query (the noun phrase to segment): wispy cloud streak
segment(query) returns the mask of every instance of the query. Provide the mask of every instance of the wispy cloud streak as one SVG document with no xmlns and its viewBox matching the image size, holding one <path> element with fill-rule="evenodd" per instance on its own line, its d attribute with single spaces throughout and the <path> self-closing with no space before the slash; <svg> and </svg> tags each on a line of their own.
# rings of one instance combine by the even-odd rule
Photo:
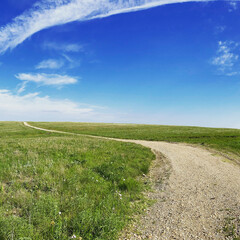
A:
<svg viewBox="0 0 240 240">
<path fill-rule="evenodd" d="M 75 78 L 67 75 L 51 74 L 47 74 L 41 73 L 35 74 L 21 73 L 14 76 L 18 79 L 22 81 L 29 82 L 34 82 L 42 85 L 51 86 L 61 86 L 70 84 L 74 84 L 78 82 L 79 81 Z"/>
<path fill-rule="evenodd" d="M 112 15 L 126 12 L 137 11 L 158 6 L 169 4 L 189 2 L 202 2 L 215 1 L 213 0 L 41 0 L 31 8 L 21 15 L 17 17 L 10 23 L 0 28 L 0 53 L 4 53 L 6 50 L 14 48 L 35 33 L 50 27 L 76 21 L 83 21 L 98 18 L 106 17 Z"/>
<path fill-rule="evenodd" d="M 61 68 L 64 64 L 65 63 L 61 60 L 51 59 L 46 59 L 48 60 L 44 60 L 38 64 L 35 68 L 38 69 L 57 69 Z"/>
<path fill-rule="evenodd" d="M 43 48 L 45 49 L 49 49 L 57 51 L 68 52 L 76 53 L 82 51 L 83 53 L 84 49 L 83 45 L 72 43 L 61 43 L 57 42 L 59 43 L 53 42 L 46 42 L 43 44 Z"/>
</svg>

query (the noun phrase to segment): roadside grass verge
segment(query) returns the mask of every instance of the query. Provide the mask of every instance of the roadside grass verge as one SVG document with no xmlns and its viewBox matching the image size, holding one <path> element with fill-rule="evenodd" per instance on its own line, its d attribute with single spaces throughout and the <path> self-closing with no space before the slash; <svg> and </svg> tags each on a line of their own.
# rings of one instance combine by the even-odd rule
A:
<svg viewBox="0 0 240 240">
<path fill-rule="evenodd" d="M 126 225 L 133 214 L 141 208 L 144 198 L 142 193 L 146 188 L 141 176 L 147 173 L 151 162 L 156 156 L 148 149 L 135 144 L 104 140 L 78 136 L 72 136 L 53 133 L 47 133 L 24 127 L 22 123 L 10 122 L 0 122 L 0 239 L 42 240 L 47 239 L 51 240 L 56 239 L 63 240 L 72 238 L 81 239 L 110 239 L 115 239 L 118 234 Z"/>
<path fill-rule="evenodd" d="M 126 139 L 145 140 L 158 141 L 179 142 L 183 142 L 193 144 L 199 144 L 208 147 L 213 148 L 219 151 L 227 153 L 232 153 L 240 157 L 240 130 L 234 129 L 212 128 L 192 127 L 172 126 L 150 125 L 124 124 L 106 124 L 84 123 L 75 123 L 51 122 L 39 123 L 34 122 L 30 123 L 34 126 L 45 128 L 75 133 L 115 138 Z"/>
</svg>

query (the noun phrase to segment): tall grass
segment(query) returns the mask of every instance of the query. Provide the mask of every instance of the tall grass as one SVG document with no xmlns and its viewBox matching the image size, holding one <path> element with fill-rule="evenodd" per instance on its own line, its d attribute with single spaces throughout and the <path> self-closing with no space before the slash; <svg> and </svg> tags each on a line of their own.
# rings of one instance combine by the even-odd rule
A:
<svg viewBox="0 0 240 240">
<path fill-rule="evenodd" d="M 49 239 L 57 239 L 62 240 L 75 238 L 80 239 L 114 239 L 128 221 L 133 213 L 140 207 L 140 201 L 143 200 L 142 192 L 145 188 L 140 176 L 147 173 L 151 162 L 154 158 L 153 153 L 148 149 L 134 144 L 94 139 L 85 137 L 46 133 L 24 127 L 21 123 L 0 123 L 0 239 L 32 239 L 36 240 Z"/>
</svg>

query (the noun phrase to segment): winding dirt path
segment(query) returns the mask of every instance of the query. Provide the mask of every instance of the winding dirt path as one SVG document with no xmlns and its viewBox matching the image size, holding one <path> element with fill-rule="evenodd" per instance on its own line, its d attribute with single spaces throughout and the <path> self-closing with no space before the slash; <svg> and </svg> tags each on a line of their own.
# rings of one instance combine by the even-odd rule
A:
<svg viewBox="0 0 240 240">
<path fill-rule="evenodd" d="M 177 239 L 181 240 L 196 239 L 234 239 L 234 236 L 226 237 L 222 231 L 223 226 L 231 222 L 228 227 L 230 231 L 234 223 L 236 226 L 232 233 L 239 234 L 240 216 L 240 167 L 228 161 L 222 157 L 215 155 L 208 151 L 201 148 L 185 145 L 187 144 L 177 144 L 161 142 L 113 139 L 118 141 L 131 142 L 151 148 L 155 152 L 163 154 L 171 166 L 171 173 L 164 191 L 160 188 L 156 187 L 155 191 L 149 196 L 156 200 L 156 202 L 133 228 L 133 233 L 128 235 L 127 239 L 161 239 L 166 240 Z M 61 133 L 66 133 L 59 131 L 55 131 L 34 127 L 25 122 L 25 126 L 45 131 Z"/>
</svg>

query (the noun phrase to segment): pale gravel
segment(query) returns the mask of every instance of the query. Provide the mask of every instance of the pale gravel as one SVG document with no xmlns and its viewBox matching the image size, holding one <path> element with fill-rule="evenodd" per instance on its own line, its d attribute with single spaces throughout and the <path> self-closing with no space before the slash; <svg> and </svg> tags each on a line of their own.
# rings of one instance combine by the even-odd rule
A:
<svg viewBox="0 0 240 240">
<path fill-rule="evenodd" d="M 162 153 L 167 158 L 171 165 L 171 174 L 166 187 L 165 191 L 156 188 L 154 193 L 148 195 L 157 201 L 142 218 L 139 223 L 134 226 L 132 234 L 128 235 L 127 239 L 161 239 L 165 240 L 174 239 L 215 239 L 233 239 L 233 237 L 226 237 L 222 230 L 226 222 L 226 217 L 234 218 L 232 222 L 239 225 L 240 207 L 240 170 L 239 166 L 226 160 L 225 158 L 216 155 L 204 149 L 183 144 L 178 144 L 162 142 L 132 141 Z M 236 234 L 240 226 L 236 226 Z M 135 234 L 140 232 L 142 234 Z"/>
<path fill-rule="evenodd" d="M 240 167 L 232 162 L 227 161 L 224 157 L 216 155 L 207 150 L 197 147 L 190 146 L 185 144 L 176 144 L 172 143 L 134 140 L 123 140 L 117 139 L 120 141 L 137 143 L 150 148 L 158 154 L 163 154 L 165 158 L 165 163 L 170 167 L 166 168 L 171 172 L 169 179 L 164 181 L 166 185 L 156 184 L 153 192 L 148 194 L 150 198 L 155 199 L 156 203 L 148 209 L 146 214 L 142 216 L 138 223 L 132 228 L 132 232 L 127 235 L 124 239 L 143 239 L 166 240 L 177 239 L 182 240 L 201 239 L 205 240 L 210 239 L 214 240 L 223 239 L 233 239 L 233 237 L 226 237 L 222 231 L 223 227 L 226 223 L 226 217 L 233 217 L 233 221 L 237 225 L 240 221 Z M 159 178 L 162 178 L 162 172 L 159 167 Z M 236 234 L 240 227 L 236 226 Z M 24 123 L 27 127 L 33 127 L 28 124 Z M 40 128 L 35 128 L 41 130 L 47 130 Z M 155 168 L 155 178 L 157 173 Z"/>
</svg>

